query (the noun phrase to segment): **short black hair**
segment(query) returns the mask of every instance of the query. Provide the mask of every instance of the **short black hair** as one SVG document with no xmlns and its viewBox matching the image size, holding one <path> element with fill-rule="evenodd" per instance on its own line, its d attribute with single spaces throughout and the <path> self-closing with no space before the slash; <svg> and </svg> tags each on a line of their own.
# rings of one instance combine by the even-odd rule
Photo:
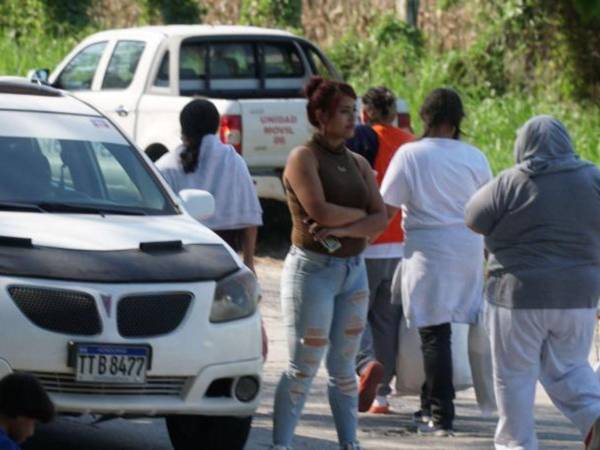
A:
<svg viewBox="0 0 600 450">
<path fill-rule="evenodd" d="M 10 418 L 24 417 L 34 419 L 45 423 L 50 421 L 54 418 L 55 412 L 54 405 L 45 390 L 36 377 L 28 373 L 14 373 L 6 376 L 0 380 L 0 414 Z"/>
<path fill-rule="evenodd" d="M 439 88 L 433 90 L 426 98 L 420 110 L 420 115 L 425 125 L 424 138 L 430 135 L 431 129 L 443 124 L 449 125 L 455 128 L 454 139 L 459 139 L 462 133 L 460 126 L 465 114 L 461 98 L 457 92 L 452 89 L 446 88 Z"/>
</svg>

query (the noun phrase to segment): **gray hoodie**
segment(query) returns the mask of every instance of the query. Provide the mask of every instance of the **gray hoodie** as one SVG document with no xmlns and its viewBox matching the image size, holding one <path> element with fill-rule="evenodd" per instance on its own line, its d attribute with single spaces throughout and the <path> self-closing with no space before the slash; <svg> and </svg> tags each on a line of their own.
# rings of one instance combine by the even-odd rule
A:
<svg viewBox="0 0 600 450">
<path fill-rule="evenodd" d="M 575 153 L 568 133 L 560 122 L 548 116 L 538 116 L 529 120 L 519 131 L 514 150 L 516 166 L 503 172 L 474 195 L 466 206 L 465 219 L 468 226 L 485 235 L 486 247 L 490 253 L 488 281 L 486 287 L 486 299 L 495 305 L 512 308 L 590 308 L 596 306 L 600 293 L 600 171 L 591 163 L 580 160 Z"/>
</svg>

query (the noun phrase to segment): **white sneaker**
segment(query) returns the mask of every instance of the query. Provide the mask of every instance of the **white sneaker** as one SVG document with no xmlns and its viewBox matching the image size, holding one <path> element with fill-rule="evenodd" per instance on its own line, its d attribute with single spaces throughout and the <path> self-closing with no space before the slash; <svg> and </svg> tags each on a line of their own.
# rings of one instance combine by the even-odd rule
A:
<svg viewBox="0 0 600 450">
<path fill-rule="evenodd" d="M 369 410 L 369 413 L 374 414 L 390 414 L 390 406 L 386 396 L 377 396 L 374 401 Z"/>
<path fill-rule="evenodd" d="M 454 431 L 452 427 L 448 428 L 444 428 L 438 424 L 434 424 L 434 422 L 430 420 L 427 424 L 422 424 L 418 426 L 418 434 L 425 436 L 427 435 L 431 436 L 440 437 L 454 437 Z"/>
<path fill-rule="evenodd" d="M 428 413 L 423 413 L 422 409 L 418 411 L 414 412 L 412 418 L 413 423 L 418 426 L 422 425 L 423 424 L 428 424 L 431 420 L 432 419 L 430 414 Z"/>
</svg>

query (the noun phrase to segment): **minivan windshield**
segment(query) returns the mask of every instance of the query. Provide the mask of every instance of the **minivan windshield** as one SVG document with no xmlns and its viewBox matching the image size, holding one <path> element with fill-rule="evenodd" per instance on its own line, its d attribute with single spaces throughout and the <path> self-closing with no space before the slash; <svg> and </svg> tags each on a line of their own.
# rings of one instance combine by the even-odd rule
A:
<svg viewBox="0 0 600 450">
<path fill-rule="evenodd" d="M 177 213 L 175 206 L 137 151 L 109 121 L 103 117 L 41 112 L 0 110 L 0 210 L 16 210 L 94 214 L 161 215 Z"/>
</svg>

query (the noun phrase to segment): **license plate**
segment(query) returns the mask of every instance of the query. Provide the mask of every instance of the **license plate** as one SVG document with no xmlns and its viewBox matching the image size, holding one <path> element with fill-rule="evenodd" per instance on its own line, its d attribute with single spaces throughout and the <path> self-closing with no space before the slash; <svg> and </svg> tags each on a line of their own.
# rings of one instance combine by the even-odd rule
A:
<svg viewBox="0 0 600 450">
<path fill-rule="evenodd" d="M 75 344 L 75 359 L 76 381 L 83 382 L 126 383 L 145 383 L 147 369 L 150 364 L 150 346 L 132 346 L 97 344 Z"/>
</svg>

